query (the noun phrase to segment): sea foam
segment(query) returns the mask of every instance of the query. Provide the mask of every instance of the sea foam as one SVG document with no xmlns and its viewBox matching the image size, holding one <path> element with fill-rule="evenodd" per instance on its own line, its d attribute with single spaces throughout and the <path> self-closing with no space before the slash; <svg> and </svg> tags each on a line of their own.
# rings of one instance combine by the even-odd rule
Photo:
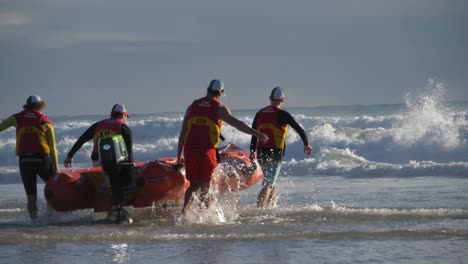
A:
<svg viewBox="0 0 468 264">
<path fill-rule="evenodd" d="M 286 154 L 283 160 L 285 172 L 292 175 L 312 175 L 377 176 L 408 176 L 429 175 L 468 176 L 468 102 L 453 103 L 445 100 L 448 88 L 444 83 L 429 80 L 427 86 L 416 92 L 409 92 L 403 95 L 403 104 L 383 105 L 329 106 L 299 108 L 290 108 L 285 104 L 284 109 L 290 112 L 307 133 L 309 142 L 314 149 L 310 158 L 303 153 L 303 143 L 298 134 L 290 127 L 286 140 Z M 148 161 L 163 157 L 175 157 L 177 153 L 177 145 L 183 118 L 183 112 L 175 113 L 135 114 L 127 121 L 134 133 L 134 155 L 136 161 Z M 57 149 L 61 163 L 79 136 L 91 125 L 108 116 L 83 116 L 69 117 L 51 117 L 55 126 Z M 15 155 L 15 130 L 12 128 L 0 133 L 0 166 L 17 166 L 17 159 Z M 252 137 L 224 123 L 221 133 L 227 139 L 219 144 L 223 146 L 231 142 L 248 149 Z M 74 164 L 82 166 L 90 165 L 91 142 L 84 145 L 74 157 Z M 257 109 L 253 110 L 233 110 L 233 114 L 250 126 Z"/>
</svg>

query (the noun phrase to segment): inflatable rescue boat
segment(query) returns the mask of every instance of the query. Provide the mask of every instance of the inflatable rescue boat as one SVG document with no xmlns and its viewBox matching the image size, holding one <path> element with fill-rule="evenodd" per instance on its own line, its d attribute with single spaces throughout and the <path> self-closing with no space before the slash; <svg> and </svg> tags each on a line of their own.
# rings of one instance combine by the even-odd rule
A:
<svg viewBox="0 0 468 264">
<path fill-rule="evenodd" d="M 149 207 L 157 202 L 182 201 L 186 190 L 190 184 L 185 177 L 185 170 L 176 167 L 176 158 L 160 158 L 150 162 L 135 162 L 131 164 L 129 176 L 124 187 L 124 206 L 132 206 L 138 208 Z M 84 209 L 92 209 L 96 212 L 109 211 L 112 205 L 111 191 L 108 179 L 100 166 L 96 167 L 68 170 L 63 170 L 46 183 L 44 191 L 45 198 L 54 210 L 63 212 Z M 220 192 L 244 190 L 257 183 L 264 177 L 260 167 L 256 161 L 252 165 L 249 156 L 249 152 L 231 143 L 219 150 L 220 161 L 212 180 L 212 185 L 217 186 Z"/>
</svg>

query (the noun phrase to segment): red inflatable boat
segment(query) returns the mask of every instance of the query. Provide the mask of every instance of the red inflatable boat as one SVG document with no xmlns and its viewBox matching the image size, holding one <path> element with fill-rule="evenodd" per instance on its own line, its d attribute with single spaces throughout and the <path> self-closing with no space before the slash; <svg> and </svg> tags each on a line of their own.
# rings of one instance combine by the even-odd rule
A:
<svg viewBox="0 0 468 264">
<path fill-rule="evenodd" d="M 110 210 L 112 204 L 110 188 L 107 178 L 103 173 L 102 168 L 98 167 L 69 170 L 64 170 L 46 183 L 44 193 L 49 204 L 54 210 L 63 212 L 84 209 L 92 209 L 96 212 L 102 212 Z M 176 170 L 174 166 L 176 162 L 176 158 L 161 158 L 151 162 L 135 162 L 130 176 L 124 189 L 125 197 L 123 206 L 144 207 L 152 206 L 154 202 L 175 201 L 182 201 L 189 184 L 185 177 L 184 170 Z M 243 190 L 260 181 L 264 176 L 257 162 L 252 166 L 247 151 L 233 144 L 230 144 L 220 150 L 220 162 L 211 183 L 217 186 L 221 192 Z"/>
</svg>

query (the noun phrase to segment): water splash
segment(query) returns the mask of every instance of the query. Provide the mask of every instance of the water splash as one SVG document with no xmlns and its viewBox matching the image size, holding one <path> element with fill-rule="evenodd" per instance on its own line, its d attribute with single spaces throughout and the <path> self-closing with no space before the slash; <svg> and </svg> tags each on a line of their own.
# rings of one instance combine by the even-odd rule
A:
<svg viewBox="0 0 468 264">
<path fill-rule="evenodd" d="M 197 195 L 193 195 L 193 201 L 186 215 L 175 220 L 177 224 L 208 224 L 212 225 L 229 223 L 233 223 L 238 217 L 237 207 L 238 201 L 238 193 L 240 189 L 240 177 L 235 170 L 227 166 L 222 166 L 222 164 L 215 169 L 214 173 L 218 179 L 219 183 L 217 184 L 212 181 L 209 193 L 211 201 L 210 205 L 207 209 L 204 204 L 199 200 Z M 237 182 L 232 180 L 232 177 L 237 178 Z M 233 184 L 234 181 L 237 184 Z"/>
<path fill-rule="evenodd" d="M 447 175 L 461 176 L 466 175 L 468 161 L 466 153 L 468 149 L 468 102 L 452 103 L 445 100 L 448 89 L 446 84 L 431 79 L 425 88 L 405 94 L 403 104 L 387 105 L 336 106 L 298 108 L 287 109 L 304 128 L 314 149 L 311 159 L 304 155 L 302 140 L 292 128 L 286 139 L 287 143 L 284 171 L 288 171 L 289 175 L 308 175 L 315 174 L 338 175 L 377 175 L 381 173 L 398 176 L 405 175 Z M 135 114 L 129 122 L 134 134 L 134 155 L 136 161 L 148 161 L 163 157 L 175 157 L 177 150 L 177 145 L 183 117 L 183 113 L 162 113 L 160 114 Z M 81 116 L 73 117 L 59 116 L 53 118 L 55 127 L 59 165 L 63 168 L 62 163 L 72 146 L 87 127 L 103 116 Z M 0 183 L 20 183 L 17 157 L 15 155 L 15 129 L 10 129 L 0 133 Z M 226 145 L 229 140 L 248 150 L 251 137 L 226 124 L 221 131 L 227 140 L 219 145 Z M 92 145 L 89 141 L 74 155 L 74 166 L 87 167 L 91 166 L 90 155 Z M 250 125 L 255 114 L 256 110 L 244 110 L 234 113 L 243 121 Z"/>
<path fill-rule="evenodd" d="M 445 83 L 429 79 L 428 84 L 422 92 L 416 95 L 410 93 L 404 94 L 404 102 L 408 110 L 403 116 L 402 120 L 395 127 L 393 133 L 393 141 L 403 146 L 410 147 L 417 144 L 421 144 L 427 146 L 435 146 L 445 150 L 449 150 L 459 147 L 464 139 L 460 138 L 459 129 L 459 123 L 457 122 L 455 113 L 444 104 L 445 96 L 447 91 L 447 87 Z"/>
</svg>

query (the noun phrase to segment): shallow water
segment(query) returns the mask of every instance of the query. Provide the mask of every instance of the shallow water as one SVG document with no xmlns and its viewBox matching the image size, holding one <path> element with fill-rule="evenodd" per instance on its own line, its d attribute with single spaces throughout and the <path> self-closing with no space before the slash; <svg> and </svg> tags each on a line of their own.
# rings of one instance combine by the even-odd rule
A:
<svg viewBox="0 0 468 264">
<path fill-rule="evenodd" d="M 0 254 L 2 263 L 29 263 L 33 260 L 55 263 L 85 263 L 97 261 L 107 263 L 141 263 L 169 261 L 175 263 L 362 263 L 466 263 L 468 235 L 467 179 L 443 177 L 385 178 L 358 178 L 303 176 L 281 178 L 279 185 L 279 200 L 276 208 L 258 210 L 254 205 L 259 184 L 237 194 L 229 194 L 214 206 L 216 210 L 207 211 L 200 217 L 194 216 L 190 221 L 180 222 L 178 207 L 162 211 L 147 209 L 130 210 L 136 218 L 136 223 L 129 225 L 112 225 L 98 224 L 102 214 L 94 214 L 88 210 L 71 213 L 55 213 L 47 220 L 45 206 L 41 206 L 41 216 L 38 223 L 31 224 L 24 209 L 25 201 L 21 184 L 0 185 L 3 194 L 0 203 Z"/>
<path fill-rule="evenodd" d="M 421 93 L 403 95 L 404 103 L 396 105 L 370 105 L 307 107 L 287 109 L 304 128 L 314 149 L 312 156 L 307 159 L 303 153 L 303 144 L 299 136 L 291 129 L 286 138 L 287 147 L 279 183 L 279 200 L 276 208 L 262 210 L 254 207 L 260 184 L 239 193 L 225 195 L 209 210 L 200 215 L 194 212 L 185 219 L 179 219 L 180 207 L 170 207 L 166 210 L 148 208 L 135 210 L 128 208 L 137 220 L 133 225 L 104 225 L 99 221 L 105 216 L 86 210 L 70 213 L 54 213 L 48 218 L 41 193 L 41 214 L 38 223 L 31 223 L 25 210 L 26 200 L 19 175 L 15 150 L 15 130 L 10 129 L 0 133 L 0 259 L 0 263 L 147 263 L 151 262 L 178 263 L 468 263 L 468 109 L 468 102 L 446 102 L 439 85 L 431 83 Z M 129 125 L 134 132 L 135 161 L 143 161 L 175 156 L 183 117 L 181 113 L 132 114 Z M 54 122 L 59 158 L 61 163 L 78 137 L 93 123 L 108 116 L 56 116 L 50 118 Z M 226 124 L 221 131 L 227 140 L 220 145 L 232 142 L 247 150 L 251 138 Z M 88 167 L 91 144 L 85 144 L 74 157 L 75 167 Z M 251 125 L 256 110 L 232 111 L 240 119 Z"/>
</svg>

